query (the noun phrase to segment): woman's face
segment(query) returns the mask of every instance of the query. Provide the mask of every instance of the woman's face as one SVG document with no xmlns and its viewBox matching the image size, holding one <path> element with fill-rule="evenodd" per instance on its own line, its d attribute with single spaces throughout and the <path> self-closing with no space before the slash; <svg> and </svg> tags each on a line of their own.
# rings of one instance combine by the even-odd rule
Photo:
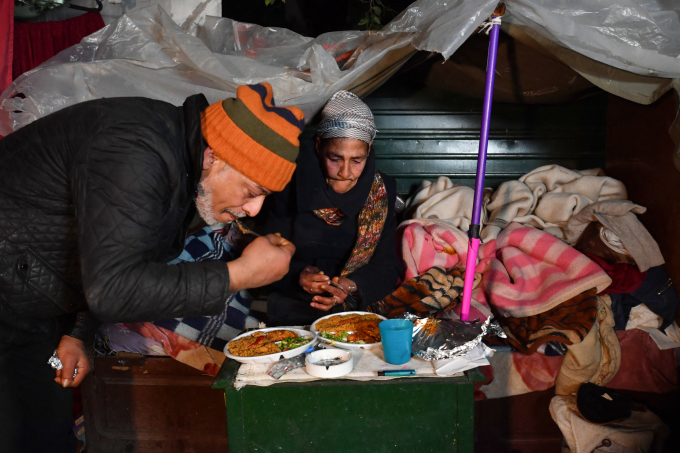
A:
<svg viewBox="0 0 680 453">
<path fill-rule="evenodd" d="M 365 167 L 370 145 L 361 140 L 350 138 L 334 138 L 322 140 L 316 136 L 316 148 L 327 182 L 336 193 L 344 193 L 353 188 Z"/>
</svg>

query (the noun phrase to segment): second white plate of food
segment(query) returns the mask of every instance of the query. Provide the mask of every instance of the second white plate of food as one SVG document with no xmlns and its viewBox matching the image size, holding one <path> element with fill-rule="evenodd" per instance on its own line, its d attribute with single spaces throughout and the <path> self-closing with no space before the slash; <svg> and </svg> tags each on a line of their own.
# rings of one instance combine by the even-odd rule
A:
<svg viewBox="0 0 680 453">
<path fill-rule="evenodd" d="M 354 311 L 346 312 L 328 315 L 318 319 L 311 326 L 310 331 L 315 333 L 320 341 L 342 348 L 351 349 L 361 348 L 366 349 L 381 347 L 380 335 L 378 327 L 379 322 L 388 319 L 383 316 L 368 312 Z"/>
<path fill-rule="evenodd" d="M 242 334 L 231 340 L 224 348 L 224 352 L 227 357 L 242 363 L 273 363 L 284 358 L 290 358 L 301 354 L 319 342 L 314 332 L 288 327 L 277 327 L 260 329 Z"/>
</svg>

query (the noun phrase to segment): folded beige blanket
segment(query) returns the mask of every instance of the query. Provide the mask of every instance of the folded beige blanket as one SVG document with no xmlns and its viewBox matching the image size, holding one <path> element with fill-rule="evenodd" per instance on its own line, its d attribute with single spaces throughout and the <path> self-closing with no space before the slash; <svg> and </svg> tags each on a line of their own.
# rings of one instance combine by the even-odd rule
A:
<svg viewBox="0 0 680 453">
<path fill-rule="evenodd" d="M 604 425 L 596 425 L 585 420 L 579 413 L 574 395 L 556 396 L 551 400 L 549 409 L 552 417 L 561 430 L 568 448 L 563 447 L 562 452 L 581 453 L 614 452 L 658 453 L 664 451 L 664 441 L 670 433 L 669 429 L 657 415 L 647 409 L 643 411 L 634 410 L 629 418 L 618 422 Z"/>
<path fill-rule="evenodd" d="M 580 171 L 570 170 L 557 165 L 549 165 L 535 169 L 515 181 L 509 181 L 502 183 L 492 196 L 487 208 L 489 215 L 488 224 L 496 226 L 483 233 L 483 239 L 493 239 L 507 223 L 514 221 L 546 230 L 553 234 L 573 216 L 594 202 L 615 199 L 627 199 L 627 193 L 624 185 L 619 181 L 604 175 L 601 169 L 596 169 Z"/>
<path fill-rule="evenodd" d="M 504 182 L 492 195 L 487 207 L 489 219 L 481 235 L 484 242 L 496 238 L 501 229 L 512 221 L 542 229 L 572 245 L 576 243 L 582 233 L 590 222 L 597 221 L 604 225 L 603 242 L 618 253 L 625 252 L 633 258 L 641 271 L 663 264 L 664 260 L 656 242 L 634 214 L 643 214 L 646 209 L 627 200 L 626 187 L 619 181 L 607 176 L 599 169 L 580 171 L 571 170 L 555 165 L 548 165 L 536 169 L 517 180 Z"/>
<path fill-rule="evenodd" d="M 567 352 L 556 380 L 556 395 L 568 395 L 576 392 L 582 383 L 590 382 L 603 386 L 615 376 L 621 364 L 621 347 L 613 328 L 615 323 L 611 307 L 611 300 L 609 295 L 598 297 L 598 318 L 588 335 L 579 343 L 567 346 Z"/>
<path fill-rule="evenodd" d="M 562 230 L 563 235 L 562 239 L 571 244 L 575 244 L 585 229 L 591 222 L 596 221 L 606 228 L 608 237 L 618 239 L 617 244 L 611 248 L 616 251 L 621 245 L 635 261 L 640 271 L 644 272 L 651 268 L 665 263 L 657 243 L 635 215 L 644 213 L 647 209 L 628 200 L 607 200 L 591 204 L 569 219 L 566 225 Z M 608 240 L 603 241 L 609 245 Z"/>
<path fill-rule="evenodd" d="M 563 240 L 573 246 L 590 222 L 596 221 L 603 225 L 602 240 L 611 249 L 633 258 L 641 271 L 664 263 L 658 245 L 634 214 L 644 214 L 645 208 L 628 201 L 626 188 L 620 181 L 604 175 L 601 169 L 579 171 L 567 169 L 557 165 L 548 165 L 537 168 L 518 179 L 502 183 L 496 191 L 486 188 L 482 213 L 482 241 L 487 242 L 494 239 L 511 221 L 539 228 Z M 420 218 L 437 219 L 465 232 L 469 229 L 474 195 L 474 188 L 455 184 L 448 177 L 440 177 L 435 181 L 423 181 L 415 194 L 406 201 L 406 218 Z"/>
<path fill-rule="evenodd" d="M 434 182 L 426 180 L 422 181 L 415 194 L 406 201 L 405 208 L 405 218 L 412 219 L 421 218 L 438 219 L 465 232 L 469 231 L 474 195 L 474 187 L 454 184 L 448 177 L 441 176 Z M 482 224 L 485 224 L 486 210 L 482 209 Z M 492 189 L 487 189 L 484 205 L 487 201 Z"/>
</svg>

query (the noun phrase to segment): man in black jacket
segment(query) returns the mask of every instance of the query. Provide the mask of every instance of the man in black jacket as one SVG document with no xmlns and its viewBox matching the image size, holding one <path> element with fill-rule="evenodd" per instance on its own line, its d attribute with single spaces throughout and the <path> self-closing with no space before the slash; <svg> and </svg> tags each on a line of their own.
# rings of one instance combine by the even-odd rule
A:
<svg viewBox="0 0 680 453">
<path fill-rule="evenodd" d="M 185 236 L 197 210 L 206 223 L 228 222 L 245 215 L 255 216 L 267 194 L 284 189 L 294 170 L 299 136 L 304 124 L 300 109 L 275 107 L 269 84 L 239 87 L 236 97 L 209 106 L 203 94 L 188 97 L 182 107 L 144 98 L 113 98 L 80 103 L 38 120 L 0 140 L 0 443 L 2 452 L 73 452 L 75 440 L 71 432 L 71 387 L 77 386 L 90 369 L 82 342 L 91 340 L 98 321 L 125 322 L 220 314 L 229 292 L 266 285 L 286 275 L 295 247 L 275 234 L 255 239 L 238 259 L 228 263 L 212 262 L 165 264 L 182 253 Z M 46 362 L 56 348 L 64 367 L 55 375 Z"/>
</svg>

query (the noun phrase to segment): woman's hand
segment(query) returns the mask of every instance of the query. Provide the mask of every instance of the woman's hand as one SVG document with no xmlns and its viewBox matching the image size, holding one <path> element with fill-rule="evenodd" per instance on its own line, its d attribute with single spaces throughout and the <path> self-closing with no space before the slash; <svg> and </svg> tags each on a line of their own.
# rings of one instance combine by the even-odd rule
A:
<svg viewBox="0 0 680 453">
<path fill-rule="evenodd" d="M 56 375 L 55 382 L 64 387 L 75 387 L 79 386 L 83 379 L 91 369 L 86 350 L 82 341 L 64 334 L 61 339 L 57 348 L 57 354 L 62 363 L 63 367 L 61 370 L 56 370 Z M 78 373 L 74 379 L 73 375 L 77 367 Z"/>
<path fill-rule="evenodd" d="M 330 278 L 317 268 L 313 266 L 308 266 L 302 270 L 299 277 L 299 284 L 308 294 L 320 294 L 324 292 L 323 286 L 329 282 Z"/>
<path fill-rule="evenodd" d="M 346 294 L 352 294 L 358 289 L 356 283 L 350 279 L 345 277 L 335 277 L 331 280 L 336 283 L 342 287 Z"/>
<path fill-rule="evenodd" d="M 334 306 L 343 303 L 347 296 L 349 294 L 357 290 L 357 285 L 351 280 L 345 277 L 334 277 L 332 280 L 343 288 L 340 288 L 327 284 L 320 285 L 322 290 L 331 294 L 329 297 L 315 296 L 311 305 L 313 307 L 321 310 L 328 311 Z"/>
</svg>

